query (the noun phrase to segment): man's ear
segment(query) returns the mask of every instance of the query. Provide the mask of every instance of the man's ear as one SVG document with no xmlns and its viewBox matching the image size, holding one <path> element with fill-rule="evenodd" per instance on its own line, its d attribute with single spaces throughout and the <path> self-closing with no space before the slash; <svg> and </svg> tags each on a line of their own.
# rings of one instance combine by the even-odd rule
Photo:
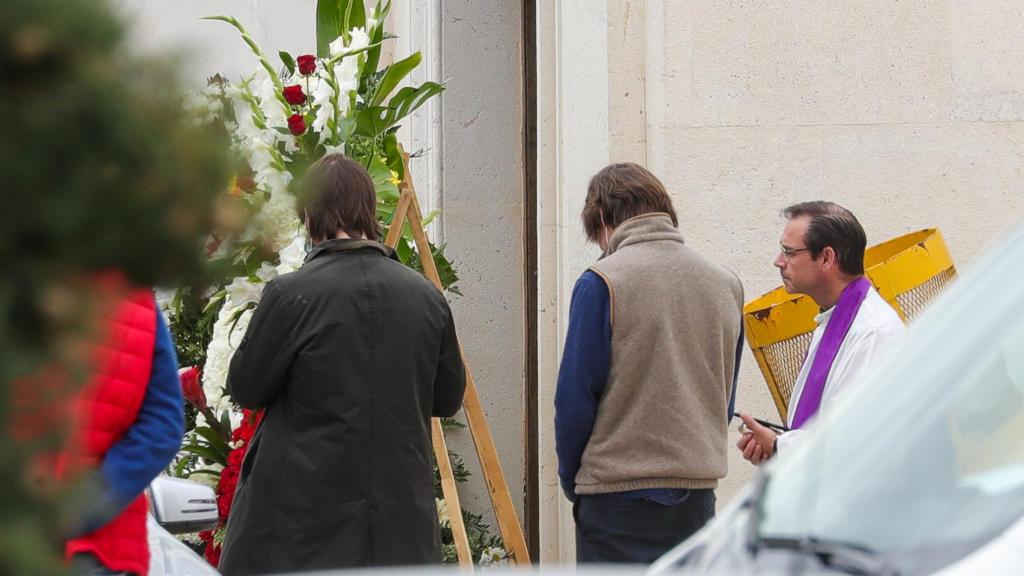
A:
<svg viewBox="0 0 1024 576">
<path fill-rule="evenodd" d="M 822 261 L 822 267 L 827 270 L 837 266 L 837 255 L 833 247 L 827 246 L 820 252 L 820 257 Z"/>
</svg>

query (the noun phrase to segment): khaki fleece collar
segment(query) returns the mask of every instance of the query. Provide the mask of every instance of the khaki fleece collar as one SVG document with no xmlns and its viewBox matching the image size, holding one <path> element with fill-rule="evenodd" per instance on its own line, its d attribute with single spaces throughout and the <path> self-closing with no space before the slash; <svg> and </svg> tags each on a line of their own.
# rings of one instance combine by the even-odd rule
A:
<svg viewBox="0 0 1024 576">
<path fill-rule="evenodd" d="M 684 243 L 683 237 L 679 231 L 672 223 L 671 217 L 667 214 L 658 212 L 645 214 L 631 218 L 620 224 L 614 231 L 609 241 L 608 249 L 602 257 L 608 256 L 628 245 L 651 241 L 668 240 Z"/>
</svg>

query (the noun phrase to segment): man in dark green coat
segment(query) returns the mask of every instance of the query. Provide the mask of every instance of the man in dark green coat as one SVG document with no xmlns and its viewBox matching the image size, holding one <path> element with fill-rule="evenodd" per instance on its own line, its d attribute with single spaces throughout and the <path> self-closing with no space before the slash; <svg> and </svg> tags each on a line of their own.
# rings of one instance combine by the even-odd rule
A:
<svg viewBox="0 0 1024 576">
<path fill-rule="evenodd" d="M 244 460 L 228 526 L 220 568 L 227 576 L 377 565 L 438 563 L 441 559 L 439 529 L 432 479 L 431 416 L 452 416 L 461 406 L 466 378 L 451 311 L 443 295 L 425 277 L 399 263 L 391 249 L 380 243 L 375 214 L 376 197 L 372 180 L 361 165 L 340 155 L 328 155 L 310 169 L 299 206 L 314 246 L 301 269 L 270 282 L 230 366 L 228 385 L 234 400 L 246 408 L 267 410 Z"/>
</svg>

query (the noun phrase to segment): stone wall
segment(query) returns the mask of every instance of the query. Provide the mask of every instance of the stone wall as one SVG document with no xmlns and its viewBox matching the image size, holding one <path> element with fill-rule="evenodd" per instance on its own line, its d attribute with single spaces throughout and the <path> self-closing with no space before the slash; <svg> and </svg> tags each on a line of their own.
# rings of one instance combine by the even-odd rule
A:
<svg viewBox="0 0 1024 576">
<path fill-rule="evenodd" d="M 608 162 L 629 160 L 645 163 L 662 179 L 672 194 L 684 237 L 694 248 L 735 270 L 744 282 L 748 301 L 780 284 L 773 262 L 784 221 L 779 211 L 792 202 L 820 198 L 836 201 L 856 212 L 872 244 L 925 226 L 940 228 L 960 269 L 1024 213 L 1024 46 L 1017 31 L 1024 25 L 1024 8 L 1012 1 L 930 0 L 864 2 L 689 0 L 562 0 L 538 9 L 538 61 L 553 67 L 538 74 L 541 123 L 551 127 L 540 136 L 541 210 L 558 210 L 541 229 L 541 245 L 558 246 L 558 251 L 541 252 L 542 307 L 542 402 L 550 402 L 572 282 L 597 252 L 582 243 L 578 214 L 588 177 Z M 572 526 L 557 490 L 550 417 L 542 411 L 543 446 L 542 553 L 545 560 L 572 559 Z M 778 416 L 751 354 L 745 353 L 737 407 L 777 421 Z M 730 472 L 719 488 L 720 506 L 752 477 L 753 469 L 731 449 Z"/>
</svg>

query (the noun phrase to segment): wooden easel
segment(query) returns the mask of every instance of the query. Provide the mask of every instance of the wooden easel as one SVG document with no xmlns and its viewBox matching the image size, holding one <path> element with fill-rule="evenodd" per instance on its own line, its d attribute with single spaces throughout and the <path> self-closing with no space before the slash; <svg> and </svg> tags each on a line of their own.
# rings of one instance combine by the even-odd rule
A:
<svg viewBox="0 0 1024 576">
<path fill-rule="evenodd" d="M 466 385 L 463 407 L 488 489 L 499 530 L 512 562 L 519 565 L 530 566 L 530 560 L 524 537 L 495 448 L 464 351 L 460 349 L 465 367 Z M 422 216 L 409 168 L 409 155 L 403 152 L 404 166 L 404 177 L 400 186 L 401 194 L 389 227 L 385 243 L 392 248 L 396 247 L 408 219 L 425 276 L 441 291 L 442 285 L 422 222 Z M 462 515 L 462 511 L 440 419 L 432 418 L 433 447 L 440 474 L 442 490 L 448 511 L 460 566 L 471 571 L 473 567 L 473 560 Z"/>
</svg>

